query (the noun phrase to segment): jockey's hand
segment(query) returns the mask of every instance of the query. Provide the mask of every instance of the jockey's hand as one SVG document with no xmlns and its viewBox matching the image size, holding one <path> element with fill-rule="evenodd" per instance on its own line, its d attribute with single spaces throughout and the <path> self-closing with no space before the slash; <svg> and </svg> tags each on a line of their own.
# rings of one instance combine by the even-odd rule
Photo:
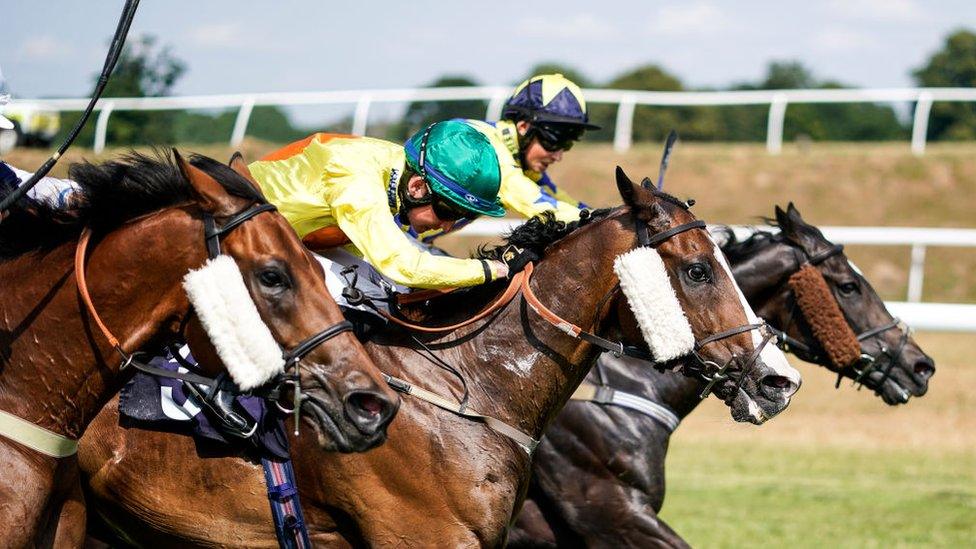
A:
<svg viewBox="0 0 976 549">
<path fill-rule="evenodd" d="M 526 265 L 531 262 L 537 262 L 540 258 L 535 252 L 527 248 L 521 248 L 514 245 L 510 245 L 502 252 L 502 258 L 507 266 L 509 275 L 517 273 L 524 269 Z"/>
<path fill-rule="evenodd" d="M 494 280 L 499 280 L 504 279 L 509 277 L 510 272 L 509 268 L 507 264 L 501 261 L 490 261 L 489 264 L 491 268 L 493 274 Z"/>
</svg>

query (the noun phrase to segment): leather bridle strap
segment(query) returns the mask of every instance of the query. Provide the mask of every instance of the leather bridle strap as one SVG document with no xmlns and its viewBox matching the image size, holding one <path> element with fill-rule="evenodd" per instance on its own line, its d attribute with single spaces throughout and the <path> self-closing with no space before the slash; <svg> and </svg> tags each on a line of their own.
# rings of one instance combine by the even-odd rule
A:
<svg viewBox="0 0 976 549">
<path fill-rule="evenodd" d="M 381 308 L 375 308 L 385 319 L 401 326 L 415 331 L 427 333 L 440 333 L 454 330 L 471 324 L 486 317 L 509 303 L 517 293 L 524 280 L 527 280 L 531 272 L 531 263 L 525 269 L 515 274 L 511 279 L 504 293 L 488 307 L 472 317 L 460 322 L 446 326 L 431 327 L 415 324 L 397 317 Z"/>
<path fill-rule="evenodd" d="M 225 235 L 244 222 L 257 215 L 264 212 L 277 210 L 276 206 L 269 203 L 265 203 L 246 209 L 232 217 L 221 226 L 218 227 L 213 216 L 208 214 L 204 216 L 205 233 L 204 234 L 209 258 L 212 259 L 220 255 L 221 251 L 219 240 L 221 236 Z"/>
<path fill-rule="evenodd" d="M 319 345 L 332 338 L 344 332 L 352 332 L 354 327 L 351 321 L 344 320 L 306 339 L 291 349 L 284 352 L 285 368 L 287 370 L 302 359 Z"/>
<path fill-rule="evenodd" d="M 621 407 L 636 411 L 658 422 L 670 432 L 674 432 L 680 423 L 680 418 L 668 407 L 643 397 L 616 389 L 606 385 L 599 385 L 583 382 L 576 390 L 570 398 L 571 401 L 590 402 Z"/>
<path fill-rule="evenodd" d="M 706 337 L 699 341 L 695 341 L 695 350 L 699 350 L 710 343 L 724 339 L 743 333 L 763 328 L 766 325 L 763 323 L 759 323 L 755 324 L 748 324 L 729 329 Z"/>
<path fill-rule="evenodd" d="M 706 229 L 706 222 L 702 220 L 697 220 L 691 222 L 679 225 L 672 228 L 655 234 L 647 238 L 646 242 L 641 242 L 642 246 L 648 246 L 653 247 L 670 238 L 678 234 L 697 228 Z"/>
<path fill-rule="evenodd" d="M 493 430 L 513 440 L 530 455 L 534 452 L 540 441 L 534 438 L 520 430 L 496 418 L 478 413 L 465 405 L 457 403 L 435 393 L 412 384 L 402 379 L 386 374 L 382 374 L 389 386 L 395 390 L 402 393 L 412 395 L 438 407 L 465 418 L 485 424 Z"/>
</svg>

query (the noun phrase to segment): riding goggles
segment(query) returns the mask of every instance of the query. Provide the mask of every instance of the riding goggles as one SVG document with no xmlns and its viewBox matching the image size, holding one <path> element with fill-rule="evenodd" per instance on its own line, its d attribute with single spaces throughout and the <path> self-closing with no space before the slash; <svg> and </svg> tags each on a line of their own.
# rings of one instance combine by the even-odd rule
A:
<svg viewBox="0 0 976 549">
<path fill-rule="evenodd" d="M 576 141 L 582 136 L 584 129 L 578 126 L 562 125 L 544 125 L 541 124 L 533 126 L 537 138 L 541 146 L 548 152 L 567 151 L 571 149 Z"/>
<path fill-rule="evenodd" d="M 472 219 L 480 215 L 476 212 L 460 208 L 450 201 L 431 191 L 432 196 L 431 201 L 431 205 L 434 213 L 441 221 L 456 221 L 460 219 Z"/>
</svg>

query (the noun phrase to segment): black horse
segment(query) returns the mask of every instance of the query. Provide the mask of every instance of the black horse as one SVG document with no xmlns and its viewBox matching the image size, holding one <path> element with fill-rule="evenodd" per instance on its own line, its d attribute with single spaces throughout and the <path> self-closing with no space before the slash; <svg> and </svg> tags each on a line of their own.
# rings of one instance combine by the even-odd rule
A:
<svg viewBox="0 0 976 549">
<path fill-rule="evenodd" d="M 552 424 L 536 454 L 529 494 L 509 539 L 512 547 L 578 546 L 687 547 L 686 542 L 658 517 L 665 494 L 665 459 L 671 434 L 679 421 L 698 406 L 703 383 L 686 377 L 657 371 L 630 359 L 606 358 L 586 380 L 595 388 L 582 398 L 605 403 L 570 402 Z M 866 279 L 817 228 L 804 222 L 792 203 L 786 211 L 776 207 L 777 233 L 761 231 L 740 242 L 729 230 L 720 231 L 727 241 L 721 246 L 729 260 L 736 279 L 754 310 L 780 332 L 780 343 L 802 359 L 825 366 L 836 375 L 851 378 L 873 390 L 889 405 L 905 404 L 911 396 L 923 396 L 935 369 L 933 360 L 920 349 L 902 325 L 893 318 Z M 805 263 L 815 264 L 859 343 L 863 359 L 839 367 L 832 363 L 797 305 L 788 279 Z"/>
</svg>

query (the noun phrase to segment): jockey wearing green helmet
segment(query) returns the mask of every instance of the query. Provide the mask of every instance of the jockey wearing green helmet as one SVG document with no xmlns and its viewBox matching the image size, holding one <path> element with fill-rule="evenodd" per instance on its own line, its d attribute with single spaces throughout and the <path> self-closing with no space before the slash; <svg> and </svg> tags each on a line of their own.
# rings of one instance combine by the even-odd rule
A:
<svg viewBox="0 0 976 549">
<path fill-rule="evenodd" d="M 329 255 L 340 245 L 394 284 L 410 288 L 436 288 L 472 286 L 507 276 L 507 266 L 502 262 L 437 256 L 415 245 L 416 234 L 431 230 L 450 230 L 459 219 L 484 215 L 498 217 L 506 213 L 497 197 L 500 181 L 497 154 L 487 138 L 461 120 L 435 123 L 410 138 L 404 146 L 372 138 L 319 133 L 291 144 L 248 166 L 269 202 L 275 204 L 310 249 Z"/>
<path fill-rule="evenodd" d="M 503 108 L 502 119 L 496 122 L 473 120 L 464 121 L 489 138 L 500 161 L 501 179 L 499 198 L 506 209 L 527 218 L 551 210 L 559 220 L 568 222 L 578 219 L 579 210 L 587 206 L 558 189 L 547 173 L 547 169 L 562 158 L 582 136 L 586 130 L 599 128 L 589 122 L 585 101 L 579 87 L 561 74 L 544 74 L 531 77 L 517 86 Z M 427 244 L 444 232 L 436 230 L 421 234 L 421 240 Z M 464 225 L 463 221 L 453 226 L 455 230 Z"/>
</svg>

